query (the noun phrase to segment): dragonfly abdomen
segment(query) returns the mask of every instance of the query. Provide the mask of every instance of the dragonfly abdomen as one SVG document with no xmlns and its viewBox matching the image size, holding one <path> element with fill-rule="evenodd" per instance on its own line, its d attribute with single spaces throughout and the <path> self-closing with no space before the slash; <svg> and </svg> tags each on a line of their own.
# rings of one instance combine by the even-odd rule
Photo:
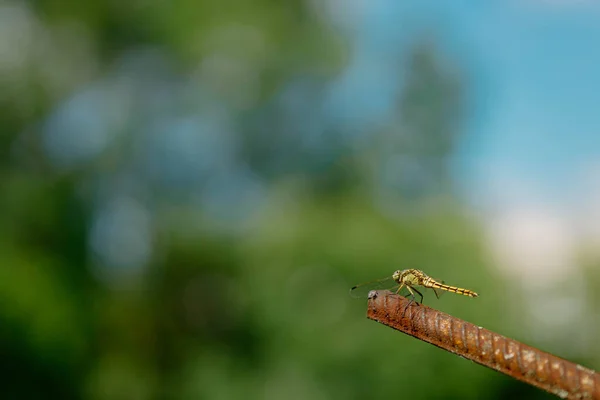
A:
<svg viewBox="0 0 600 400">
<path fill-rule="evenodd" d="M 477 293 L 471 290 L 457 287 L 448 285 L 438 282 L 433 279 L 428 277 L 423 283 L 423 286 L 431 288 L 439 289 L 454 293 L 460 294 L 471 297 L 478 297 Z"/>
</svg>

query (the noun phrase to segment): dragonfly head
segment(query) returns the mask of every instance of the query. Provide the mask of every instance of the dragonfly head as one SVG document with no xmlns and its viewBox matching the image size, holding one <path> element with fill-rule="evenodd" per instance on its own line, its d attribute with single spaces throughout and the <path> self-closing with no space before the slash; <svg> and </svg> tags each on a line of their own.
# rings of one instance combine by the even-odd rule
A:
<svg viewBox="0 0 600 400">
<path fill-rule="evenodd" d="M 394 281 L 398 282 L 400 278 L 402 272 L 401 270 L 397 270 L 393 273 L 392 277 Z"/>
</svg>

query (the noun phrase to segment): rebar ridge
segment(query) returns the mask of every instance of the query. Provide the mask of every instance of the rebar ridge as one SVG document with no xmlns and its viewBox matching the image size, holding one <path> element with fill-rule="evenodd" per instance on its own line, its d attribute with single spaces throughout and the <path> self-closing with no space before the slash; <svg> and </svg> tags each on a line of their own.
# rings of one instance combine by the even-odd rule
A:
<svg viewBox="0 0 600 400">
<path fill-rule="evenodd" d="M 561 398 L 576 399 L 600 399 L 600 374 L 594 371 L 537 349 L 434 309 L 414 302 L 388 291 L 372 291 L 369 296 L 367 317 L 383 324 L 460 356 L 542 389 Z"/>
</svg>

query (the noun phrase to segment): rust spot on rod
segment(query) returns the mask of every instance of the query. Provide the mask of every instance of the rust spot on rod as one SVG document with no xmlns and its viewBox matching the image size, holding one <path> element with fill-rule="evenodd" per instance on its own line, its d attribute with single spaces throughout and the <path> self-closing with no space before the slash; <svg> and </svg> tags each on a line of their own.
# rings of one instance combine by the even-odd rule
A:
<svg viewBox="0 0 600 400">
<path fill-rule="evenodd" d="M 369 296 L 367 317 L 409 335 L 482 365 L 488 367 L 565 399 L 593 399 L 600 400 L 600 374 L 594 371 L 493 332 L 424 305 L 413 302 L 409 304 L 409 300 L 388 291 L 371 291 Z"/>
</svg>

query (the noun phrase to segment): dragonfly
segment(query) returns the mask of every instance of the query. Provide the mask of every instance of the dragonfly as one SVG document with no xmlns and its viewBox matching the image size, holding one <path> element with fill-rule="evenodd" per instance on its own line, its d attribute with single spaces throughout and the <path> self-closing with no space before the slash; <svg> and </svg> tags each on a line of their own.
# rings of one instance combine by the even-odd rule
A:
<svg viewBox="0 0 600 400">
<path fill-rule="evenodd" d="M 479 296 L 477 293 L 471 290 L 445 284 L 443 281 L 439 281 L 432 278 L 422 271 L 415 269 L 407 269 L 403 270 L 397 270 L 390 276 L 386 278 L 368 282 L 354 286 L 350 290 L 350 296 L 357 298 L 366 298 L 372 290 L 387 290 L 394 291 L 397 295 L 405 287 L 411 295 L 411 304 L 415 299 L 415 293 L 420 296 L 420 304 L 423 300 L 423 294 L 415 287 L 418 286 L 433 290 L 438 299 L 444 291 L 463 295 L 474 298 Z"/>
</svg>

